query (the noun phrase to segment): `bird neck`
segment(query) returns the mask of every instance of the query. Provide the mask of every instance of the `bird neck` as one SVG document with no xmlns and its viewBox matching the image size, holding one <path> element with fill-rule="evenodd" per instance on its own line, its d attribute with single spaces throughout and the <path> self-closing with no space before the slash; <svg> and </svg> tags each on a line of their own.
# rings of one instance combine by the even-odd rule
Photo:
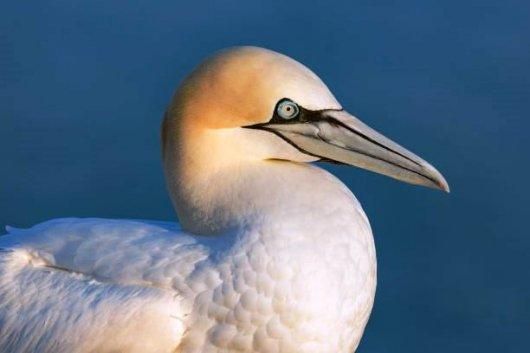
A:
<svg viewBox="0 0 530 353">
<path fill-rule="evenodd" d="M 356 202 L 350 191 L 336 178 L 324 170 L 309 164 L 275 160 L 243 159 L 236 158 L 237 154 L 226 150 L 226 143 L 215 144 L 214 139 L 208 138 L 208 148 L 203 148 L 199 136 L 194 136 L 191 140 L 196 144 L 188 145 L 186 140 L 176 139 L 181 142 L 181 146 L 169 146 L 175 153 L 164 157 L 166 178 L 171 197 L 180 222 L 184 229 L 195 234 L 212 235 L 249 226 L 255 227 L 260 224 L 274 224 L 280 222 L 302 223 L 306 226 L 313 221 L 317 222 L 320 216 L 335 205 L 343 203 L 349 206 Z"/>
</svg>

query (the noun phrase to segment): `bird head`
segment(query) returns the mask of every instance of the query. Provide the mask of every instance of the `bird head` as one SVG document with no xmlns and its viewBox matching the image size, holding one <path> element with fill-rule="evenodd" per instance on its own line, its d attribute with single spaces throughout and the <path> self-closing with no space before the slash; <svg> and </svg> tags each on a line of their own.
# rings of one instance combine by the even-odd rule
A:
<svg viewBox="0 0 530 353">
<path fill-rule="evenodd" d="M 219 52 L 199 65 L 184 81 L 175 94 L 164 119 L 162 135 L 164 160 L 167 170 L 181 169 L 196 170 L 201 166 L 215 169 L 221 166 L 246 161 L 281 160 L 296 162 L 326 161 L 354 166 L 382 174 L 409 183 L 449 191 L 449 187 L 443 176 L 427 162 L 376 131 L 342 108 L 328 88 L 315 73 L 300 63 L 284 55 L 265 49 L 253 47 L 236 47 Z"/>
</svg>

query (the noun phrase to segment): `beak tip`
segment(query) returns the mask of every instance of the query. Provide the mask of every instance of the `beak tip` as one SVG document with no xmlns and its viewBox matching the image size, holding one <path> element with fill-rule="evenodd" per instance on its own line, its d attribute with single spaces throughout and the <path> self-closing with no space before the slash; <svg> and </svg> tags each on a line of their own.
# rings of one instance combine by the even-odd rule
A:
<svg viewBox="0 0 530 353">
<path fill-rule="evenodd" d="M 440 190 L 447 192 L 445 193 L 450 193 L 450 188 L 447 182 L 443 178 L 439 181 L 441 182 L 438 184 Z"/>
<path fill-rule="evenodd" d="M 435 168 L 430 165 L 429 164 L 427 169 L 429 170 L 429 171 L 436 188 L 447 193 L 450 193 L 450 189 L 449 185 L 442 174 Z"/>
</svg>

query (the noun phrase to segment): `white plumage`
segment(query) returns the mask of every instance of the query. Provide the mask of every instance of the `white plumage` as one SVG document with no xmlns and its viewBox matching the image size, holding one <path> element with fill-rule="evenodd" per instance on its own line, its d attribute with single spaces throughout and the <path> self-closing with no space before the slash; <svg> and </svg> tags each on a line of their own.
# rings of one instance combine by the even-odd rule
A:
<svg viewBox="0 0 530 353">
<path fill-rule="evenodd" d="M 325 158 L 369 168 L 409 182 L 446 188 L 444 179 L 427 163 L 371 130 L 361 130 L 359 142 L 352 133 L 367 126 L 349 126 L 348 143 L 341 143 L 337 125 L 322 126 L 333 114 L 346 114 L 321 81 L 305 67 L 281 55 L 259 48 L 238 48 L 221 53 L 203 64 L 183 83 L 167 113 L 163 128 L 164 164 L 170 192 L 182 224 L 147 221 L 92 219 L 55 219 L 27 229 L 11 229 L 0 240 L 0 346 L 2 352 L 84 353 L 89 352 L 182 352 L 351 353 L 359 343 L 373 304 L 376 282 L 375 250 L 369 223 L 354 195 L 337 179 L 323 170 L 303 162 Z M 296 103 L 299 116 L 283 125 L 275 109 L 276 101 L 286 98 Z M 364 158 L 341 154 L 355 149 L 352 145 L 361 146 Z M 333 152 L 329 146 L 340 146 L 341 152 Z M 379 141 L 375 147 L 365 143 Z"/>
</svg>

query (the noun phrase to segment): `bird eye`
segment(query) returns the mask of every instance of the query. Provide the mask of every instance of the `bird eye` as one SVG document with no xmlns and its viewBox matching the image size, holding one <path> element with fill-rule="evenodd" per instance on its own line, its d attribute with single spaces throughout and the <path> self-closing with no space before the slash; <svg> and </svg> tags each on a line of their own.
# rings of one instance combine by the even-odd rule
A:
<svg viewBox="0 0 530 353">
<path fill-rule="evenodd" d="M 277 108 L 277 112 L 280 117 L 284 119 L 289 120 L 295 118 L 299 113 L 299 108 L 296 103 L 287 100 L 280 103 Z"/>
</svg>

